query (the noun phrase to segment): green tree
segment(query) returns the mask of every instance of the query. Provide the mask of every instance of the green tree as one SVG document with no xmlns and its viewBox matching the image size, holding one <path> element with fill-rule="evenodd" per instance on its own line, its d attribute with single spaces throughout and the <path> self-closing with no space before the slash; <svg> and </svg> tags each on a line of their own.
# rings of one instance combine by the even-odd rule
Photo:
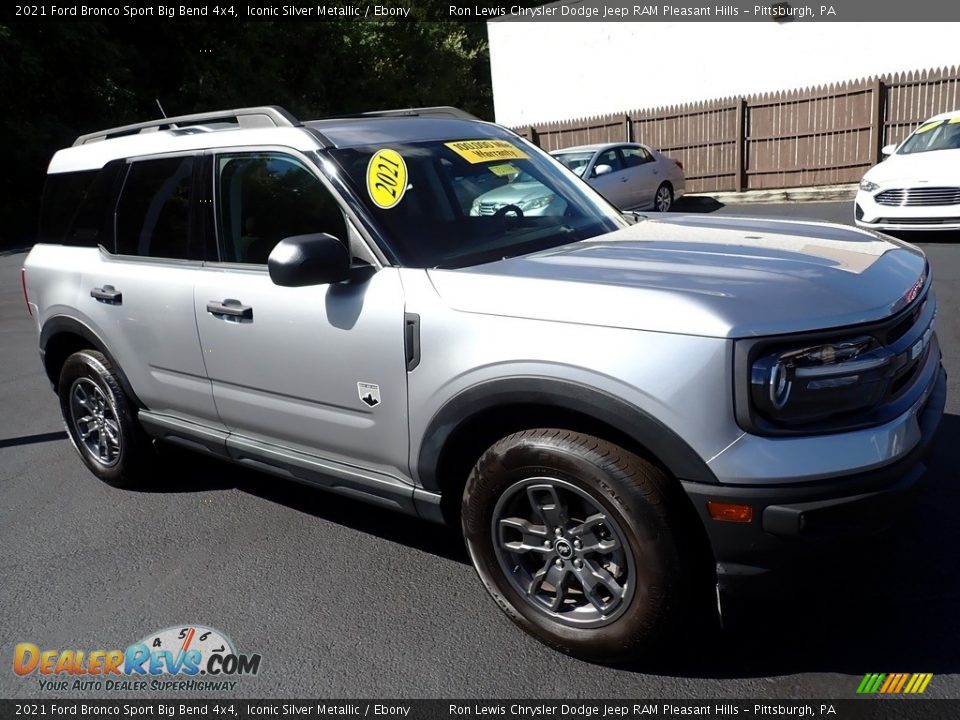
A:
<svg viewBox="0 0 960 720">
<path fill-rule="evenodd" d="M 299 117 L 308 118 L 386 108 L 454 104 L 488 120 L 493 115 L 486 24 L 424 21 L 367 21 L 336 19 L 311 22 L 210 22 L 130 21 L 114 23 L 84 22 L 29 22 L 0 25 L 0 100 L 6 111 L 0 117 L 0 137 L 9 170 L 0 177 L 0 215 L 5 219 L 0 244 L 24 243 L 33 235 L 45 169 L 55 150 L 70 145 L 79 134 L 159 116 L 158 101 L 168 115 L 261 104 L 282 105 Z M 441 17 L 442 4 L 427 0 L 419 7 L 420 17 Z"/>
</svg>

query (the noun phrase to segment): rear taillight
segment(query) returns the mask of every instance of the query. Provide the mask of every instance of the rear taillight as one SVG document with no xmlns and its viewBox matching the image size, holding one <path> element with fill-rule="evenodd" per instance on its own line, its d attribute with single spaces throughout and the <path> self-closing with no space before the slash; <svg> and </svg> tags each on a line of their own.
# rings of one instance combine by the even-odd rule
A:
<svg viewBox="0 0 960 720">
<path fill-rule="evenodd" d="M 21 268 L 21 283 L 24 300 L 27 307 L 28 312 L 32 317 L 32 310 L 29 302 L 26 283 L 26 272 L 25 268 Z"/>
<path fill-rule="evenodd" d="M 683 170 L 683 166 L 682 162 L 678 160 L 674 160 L 675 163 L 681 171 Z"/>
</svg>

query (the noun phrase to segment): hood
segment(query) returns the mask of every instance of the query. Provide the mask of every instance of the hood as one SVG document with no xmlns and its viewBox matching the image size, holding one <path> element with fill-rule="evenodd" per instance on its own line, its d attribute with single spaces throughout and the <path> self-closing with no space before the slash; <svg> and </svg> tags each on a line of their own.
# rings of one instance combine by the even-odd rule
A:
<svg viewBox="0 0 960 720">
<path fill-rule="evenodd" d="M 893 182 L 901 182 L 908 186 L 917 184 L 935 186 L 941 185 L 960 186 L 960 149 L 949 149 L 903 155 L 894 154 L 869 170 L 864 177 L 872 182 L 886 184 Z"/>
<path fill-rule="evenodd" d="M 924 254 L 913 246 L 848 227 L 821 223 L 704 216 L 678 216 L 667 221 L 649 220 L 598 238 L 470 268 L 427 271 L 442 300 L 456 310 L 543 320 L 718 337 L 743 337 L 779 334 L 838 327 L 883 319 L 902 308 L 922 275 L 929 281 Z"/>
</svg>

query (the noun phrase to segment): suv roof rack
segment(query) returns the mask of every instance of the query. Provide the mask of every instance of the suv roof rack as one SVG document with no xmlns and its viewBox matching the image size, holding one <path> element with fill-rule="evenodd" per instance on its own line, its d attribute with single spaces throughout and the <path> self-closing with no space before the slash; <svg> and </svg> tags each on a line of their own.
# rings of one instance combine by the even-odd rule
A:
<svg viewBox="0 0 960 720">
<path fill-rule="evenodd" d="M 451 106 L 434 106 L 428 107 L 384 110 L 350 114 L 344 114 L 322 117 L 317 120 L 324 120 L 357 118 L 390 117 L 426 117 L 453 118 L 473 120 L 480 120 L 477 117 L 461 109 Z"/>
<path fill-rule="evenodd" d="M 260 106 L 194 114 L 159 119 L 152 121 L 132 124 L 98 131 L 80 136 L 74 141 L 73 146 L 77 146 L 118 137 L 175 128 L 185 125 L 195 125 L 212 123 L 220 121 L 235 122 L 242 128 L 283 127 L 293 127 L 300 126 L 300 122 L 286 110 L 277 106 Z"/>
</svg>

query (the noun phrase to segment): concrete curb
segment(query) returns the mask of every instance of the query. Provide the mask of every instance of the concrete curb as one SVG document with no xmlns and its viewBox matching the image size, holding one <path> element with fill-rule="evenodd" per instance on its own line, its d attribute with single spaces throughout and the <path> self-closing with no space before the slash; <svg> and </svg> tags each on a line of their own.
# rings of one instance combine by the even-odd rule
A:
<svg viewBox="0 0 960 720">
<path fill-rule="evenodd" d="M 834 185 L 734 192 L 704 193 L 685 195 L 684 199 L 695 201 L 712 200 L 726 205 L 760 203 L 795 202 L 824 202 L 853 200 L 857 190 L 857 184 Z"/>
</svg>

